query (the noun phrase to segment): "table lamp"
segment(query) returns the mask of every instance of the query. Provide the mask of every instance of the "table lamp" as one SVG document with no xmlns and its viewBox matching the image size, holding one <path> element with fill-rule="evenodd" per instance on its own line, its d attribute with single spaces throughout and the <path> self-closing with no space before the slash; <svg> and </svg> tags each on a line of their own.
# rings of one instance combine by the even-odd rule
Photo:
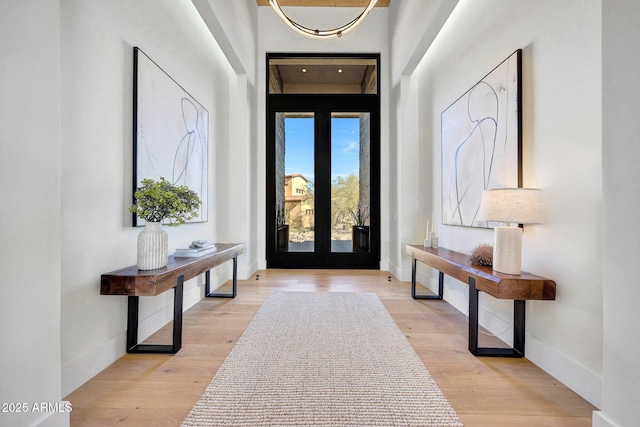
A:
<svg viewBox="0 0 640 427">
<path fill-rule="evenodd" d="M 478 215 L 479 220 L 498 222 L 505 222 L 507 226 L 495 226 L 494 232 L 493 269 L 498 272 L 514 275 L 519 275 L 521 271 L 522 239 L 522 229 L 517 224 L 538 224 L 544 222 L 542 196 L 542 191 L 538 189 L 522 188 L 505 188 L 499 189 L 485 190 L 482 195 L 481 203 Z M 511 223 L 517 223 L 515 227 L 510 227 Z"/>
</svg>

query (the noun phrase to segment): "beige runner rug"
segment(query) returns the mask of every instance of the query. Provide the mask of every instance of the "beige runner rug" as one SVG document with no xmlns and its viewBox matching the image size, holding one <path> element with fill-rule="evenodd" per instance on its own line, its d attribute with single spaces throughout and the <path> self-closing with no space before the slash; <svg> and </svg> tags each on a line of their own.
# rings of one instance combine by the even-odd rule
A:
<svg viewBox="0 0 640 427">
<path fill-rule="evenodd" d="M 201 398 L 184 421 L 183 426 L 428 426 L 462 426 L 455 412 L 441 392 L 417 355 L 375 294 L 283 292 L 273 292 L 261 307 Z"/>
</svg>

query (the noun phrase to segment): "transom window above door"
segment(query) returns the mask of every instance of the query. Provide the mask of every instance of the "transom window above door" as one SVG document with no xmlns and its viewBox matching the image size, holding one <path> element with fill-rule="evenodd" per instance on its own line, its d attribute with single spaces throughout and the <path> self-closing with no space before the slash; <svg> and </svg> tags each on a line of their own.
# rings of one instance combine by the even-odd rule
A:
<svg viewBox="0 0 640 427">
<path fill-rule="evenodd" d="M 280 58 L 276 57 L 268 59 L 269 69 L 269 94 L 377 94 L 378 90 L 377 83 L 377 60 L 373 58 L 335 57 L 292 57 Z"/>
</svg>

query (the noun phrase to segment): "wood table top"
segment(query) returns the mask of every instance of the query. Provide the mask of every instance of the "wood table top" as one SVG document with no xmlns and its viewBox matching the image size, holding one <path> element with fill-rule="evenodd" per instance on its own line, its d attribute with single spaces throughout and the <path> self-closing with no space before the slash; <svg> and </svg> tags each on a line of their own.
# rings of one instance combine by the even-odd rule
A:
<svg viewBox="0 0 640 427">
<path fill-rule="evenodd" d="M 517 300 L 555 300 L 556 292 L 556 283 L 552 280 L 525 272 L 518 275 L 505 274 L 495 271 L 489 266 L 472 265 L 469 261 L 469 255 L 442 248 L 428 248 L 421 245 L 406 245 L 406 253 L 418 260 L 448 275 L 466 283 L 470 277 L 476 278 L 476 288 L 497 298 Z"/>
<path fill-rule="evenodd" d="M 148 270 L 139 270 L 136 265 L 130 266 L 101 275 L 101 295 L 151 296 L 160 294 L 176 286 L 178 276 L 183 275 L 185 281 L 197 276 L 215 267 L 220 264 L 238 256 L 244 252 L 244 245 L 240 243 L 216 243 L 217 251 L 198 257 L 180 257 L 170 256 L 167 266 L 158 269 Z"/>
</svg>

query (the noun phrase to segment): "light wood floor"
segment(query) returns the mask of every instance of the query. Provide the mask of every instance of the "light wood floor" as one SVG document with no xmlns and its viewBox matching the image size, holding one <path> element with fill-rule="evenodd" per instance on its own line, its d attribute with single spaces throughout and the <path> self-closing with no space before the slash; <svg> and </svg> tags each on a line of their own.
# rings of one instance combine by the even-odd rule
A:
<svg viewBox="0 0 640 427">
<path fill-rule="evenodd" d="M 445 302 L 432 300 L 411 300 L 409 283 L 400 282 L 381 271 L 306 270 L 267 270 L 258 272 L 259 276 L 238 283 L 237 299 L 205 299 L 186 312 L 183 321 L 183 347 L 176 355 L 127 354 L 65 398 L 72 403 L 71 426 L 179 426 L 196 402 L 263 302 L 272 290 L 329 292 L 333 291 L 368 292 L 378 295 L 466 426 L 591 426 L 592 412 L 595 408 L 559 382 L 525 359 L 474 357 L 467 350 L 467 324 L 465 316 Z M 168 342 L 169 326 L 158 332 Z M 482 346 L 493 345 L 485 341 L 480 341 Z"/>
</svg>

